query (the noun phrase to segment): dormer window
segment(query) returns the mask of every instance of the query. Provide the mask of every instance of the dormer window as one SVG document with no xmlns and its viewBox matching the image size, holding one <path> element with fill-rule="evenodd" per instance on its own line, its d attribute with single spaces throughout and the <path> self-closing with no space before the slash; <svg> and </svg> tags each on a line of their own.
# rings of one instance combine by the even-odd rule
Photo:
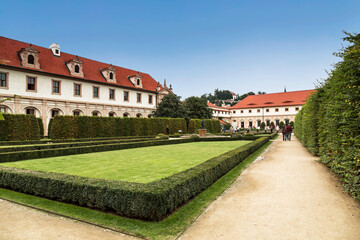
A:
<svg viewBox="0 0 360 240">
<path fill-rule="evenodd" d="M 51 44 L 49 48 L 52 52 L 54 56 L 60 57 L 60 48 L 59 44 L 55 43 L 54 43 L 52 44 Z"/>
<path fill-rule="evenodd" d="M 39 54 L 40 52 L 31 46 L 30 47 L 24 48 L 23 48 L 19 51 L 20 59 L 21 57 L 21 62 L 23 67 L 27 67 L 31 68 L 40 69 L 39 58 Z"/>
<path fill-rule="evenodd" d="M 115 83 L 116 81 L 116 70 L 111 64 L 110 67 L 105 68 L 101 69 L 100 70 L 100 71 L 107 82 L 110 82 Z"/>
<path fill-rule="evenodd" d="M 34 56 L 32 55 L 28 55 L 28 64 L 34 64 Z"/>
<path fill-rule="evenodd" d="M 83 77 L 84 77 L 83 68 L 83 63 L 77 55 L 76 58 L 68 61 L 66 62 L 65 63 L 69 71 L 72 76 Z"/>
<path fill-rule="evenodd" d="M 134 86 L 139 88 L 143 88 L 142 81 L 142 76 L 138 71 L 138 74 L 130 76 L 128 76 L 128 78 Z"/>
</svg>

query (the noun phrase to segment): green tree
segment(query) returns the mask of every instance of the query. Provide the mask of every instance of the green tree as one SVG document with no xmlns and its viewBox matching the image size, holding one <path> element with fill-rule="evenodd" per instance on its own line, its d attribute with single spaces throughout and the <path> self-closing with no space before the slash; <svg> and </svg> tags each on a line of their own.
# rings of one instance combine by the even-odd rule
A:
<svg viewBox="0 0 360 240">
<path fill-rule="evenodd" d="M 187 98 L 185 101 L 185 107 L 188 114 L 191 119 L 211 119 L 212 117 L 212 110 L 209 108 L 208 108 L 206 100 L 202 98 L 192 96 L 192 97 Z"/>
<path fill-rule="evenodd" d="M 187 118 L 187 112 L 185 108 L 183 103 L 180 100 L 181 97 L 173 94 L 167 94 L 162 100 L 154 113 L 155 118 L 156 117 L 179 118 Z"/>
<path fill-rule="evenodd" d="M 283 121 L 280 121 L 279 124 L 279 128 L 282 129 L 285 124 Z"/>
<path fill-rule="evenodd" d="M 264 130 L 266 125 L 265 122 L 261 122 L 260 127 L 261 130 Z"/>
</svg>

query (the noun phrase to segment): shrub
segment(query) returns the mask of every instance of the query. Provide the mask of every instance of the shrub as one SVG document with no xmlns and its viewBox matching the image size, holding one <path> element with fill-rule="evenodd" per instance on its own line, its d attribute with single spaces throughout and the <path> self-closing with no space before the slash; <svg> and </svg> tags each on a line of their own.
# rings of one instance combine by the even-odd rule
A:
<svg viewBox="0 0 360 240">
<path fill-rule="evenodd" d="M 38 121 L 34 115 L 12 114 L 3 114 L 4 120 L 0 121 L 0 141 L 19 141 L 36 140 L 40 140 L 40 130 Z"/>
<path fill-rule="evenodd" d="M 265 122 L 261 122 L 260 127 L 261 130 L 264 130 L 266 125 Z"/>
<path fill-rule="evenodd" d="M 42 118 L 37 118 L 38 124 L 39 125 L 40 137 L 43 138 L 44 136 L 44 127 L 43 123 Z"/>
<path fill-rule="evenodd" d="M 103 117 L 75 116 L 56 116 L 51 123 L 50 133 L 52 139 L 84 138 L 112 137 L 127 136 L 153 136 L 161 133 L 165 133 L 166 126 L 169 126 L 170 132 L 171 134 L 179 132 L 180 129 L 183 134 L 187 132 L 185 119 L 177 118 L 172 119 L 168 118 L 125 118 Z"/>
<path fill-rule="evenodd" d="M 359 118 L 360 107 L 360 34 L 354 35 L 346 33 L 348 36 L 343 39 L 351 43 L 346 47 L 336 56 L 343 58 L 341 62 L 337 63 L 327 79 L 317 88 L 317 92 L 312 95 L 296 116 L 295 121 L 295 134 L 300 140 L 311 152 L 320 156 L 320 160 L 331 168 L 332 172 L 336 174 L 342 182 L 345 190 L 352 194 L 354 198 L 360 199 L 360 116 Z"/>
<path fill-rule="evenodd" d="M 269 138 L 263 137 L 246 145 L 210 159 L 203 163 L 184 171 L 163 179 L 146 184 L 134 183 L 101 179 L 93 179 L 69 175 L 54 173 L 4 167 L 0 167 L 0 187 L 8 188 L 26 193 L 48 198 L 59 200 L 106 211 L 113 211 L 120 215 L 131 217 L 156 221 L 165 218 L 179 207 L 204 190 L 267 142 Z M 173 142 L 177 140 L 167 142 Z"/>
</svg>

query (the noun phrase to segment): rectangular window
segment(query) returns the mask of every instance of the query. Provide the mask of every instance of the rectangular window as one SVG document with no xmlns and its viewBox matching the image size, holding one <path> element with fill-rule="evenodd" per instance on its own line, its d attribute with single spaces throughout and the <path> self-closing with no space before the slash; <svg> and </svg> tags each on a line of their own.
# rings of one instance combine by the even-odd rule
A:
<svg viewBox="0 0 360 240">
<path fill-rule="evenodd" d="M 27 108 L 26 110 L 26 114 L 29 115 L 35 115 L 35 112 L 33 108 Z"/>
<path fill-rule="evenodd" d="M 57 110 L 52 110 L 52 117 L 54 117 L 59 114 L 59 111 Z"/>
<path fill-rule="evenodd" d="M 277 108 L 276 107 L 275 112 L 279 112 L 279 109 Z"/>
<path fill-rule="evenodd" d="M 285 108 L 285 111 L 289 111 L 289 108 Z"/>
<path fill-rule="evenodd" d="M 243 110 L 241 110 L 241 113 L 243 113 Z"/>
<path fill-rule="evenodd" d="M 109 115 L 109 117 L 114 117 L 114 113 L 110 112 Z"/>
<path fill-rule="evenodd" d="M 97 87 L 93 86 L 93 98 L 99 98 L 99 87 Z"/>
<path fill-rule="evenodd" d="M 260 113 L 260 109 L 257 109 L 257 113 Z"/>
<path fill-rule="evenodd" d="M 153 103 L 153 96 L 151 95 L 149 95 L 148 103 L 151 104 Z"/>
<path fill-rule="evenodd" d="M 279 126 L 280 120 L 276 120 L 276 126 Z"/>
<path fill-rule="evenodd" d="M 252 110 L 249 110 L 249 113 L 252 113 Z"/>
<path fill-rule="evenodd" d="M 266 120 L 266 126 L 270 126 L 270 120 Z"/>
<path fill-rule="evenodd" d="M 141 103 L 141 93 L 137 93 L 137 103 Z"/>
<path fill-rule="evenodd" d="M 80 116 L 80 111 L 75 110 L 74 112 L 73 110 L 73 115 L 76 116 Z"/>
<path fill-rule="evenodd" d="M 52 80 L 52 93 L 55 94 L 60 94 L 60 81 Z"/>
<path fill-rule="evenodd" d="M 36 78 L 34 77 L 27 76 L 27 91 L 36 91 Z"/>
<path fill-rule="evenodd" d="M 241 122 L 241 128 L 244 128 L 245 124 L 244 122 Z"/>
<path fill-rule="evenodd" d="M 8 88 L 7 77 L 7 73 L 0 73 L 0 88 Z"/>
<path fill-rule="evenodd" d="M 296 106 L 295 111 L 298 111 L 299 109 L 299 107 L 297 107 Z"/>
<path fill-rule="evenodd" d="M 0 112 L 4 113 L 8 112 L 7 111 L 6 112 L 7 108 L 3 106 L 0 107 Z"/>
<path fill-rule="evenodd" d="M 74 96 L 81 96 L 81 84 L 76 84 L 75 82 L 74 87 Z"/>
<path fill-rule="evenodd" d="M 269 109 L 266 109 L 266 112 L 269 112 Z"/>
<path fill-rule="evenodd" d="M 233 114 L 237 113 L 235 112 L 237 111 L 233 111 Z"/>
<path fill-rule="evenodd" d="M 111 100 L 115 100 L 115 90 L 113 89 L 109 89 L 109 99 Z"/>
<path fill-rule="evenodd" d="M 129 92 L 128 91 L 124 91 L 124 101 L 129 101 Z"/>
<path fill-rule="evenodd" d="M 261 122 L 259 119 L 257 122 L 257 126 L 259 126 L 260 128 Z"/>
<path fill-rule="evenodd" d="M 98 116 L 98 112 L 97 111 L 93 111 L 92 114 L 92 116 Z"/>
</svg>

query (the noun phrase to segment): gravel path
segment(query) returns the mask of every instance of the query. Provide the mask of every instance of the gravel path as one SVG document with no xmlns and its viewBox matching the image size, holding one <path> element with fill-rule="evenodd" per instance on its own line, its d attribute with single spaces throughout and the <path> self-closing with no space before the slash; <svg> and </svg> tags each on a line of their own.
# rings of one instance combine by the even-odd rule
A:
<svg viewBox="0 0 360 240">
<path fill-rule="evenodd" d="M 199 218 L 184 234 L 180 239 L 184 240 L 189 239 L 280 239 L 319 239 L 323 240 L 338 239 L 345 240 L 360 239 L 360 205 L 351 198 L 342 192 L 341 186 L 334 176 L 330 175 L 328 168 L 317 162 L 315 157 L 308 153 L 295 137 L 292 141 L 283 142 L 280 136 L 271 146 L 268 152 L 264 154 L 262 159 L 251 165 L 237 180 L 233 186 L 216 201 Z"/>
</svg>

